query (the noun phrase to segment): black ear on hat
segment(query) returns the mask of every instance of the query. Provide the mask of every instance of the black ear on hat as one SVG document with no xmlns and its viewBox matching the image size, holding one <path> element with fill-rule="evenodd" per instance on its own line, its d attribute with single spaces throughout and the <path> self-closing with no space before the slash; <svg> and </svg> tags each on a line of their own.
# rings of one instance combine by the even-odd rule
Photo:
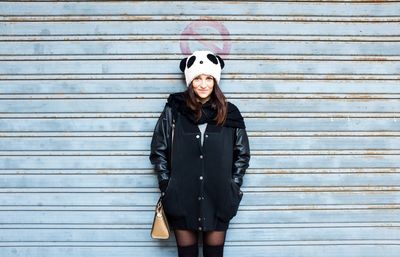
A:
<svg viewBox="0 0 400 257">
<path fill-rule="evenodd" d="M 185 58 L 181 60 L 180 63 L 180 69 L 183 73 L 186 67 L 186 64 L 187 58 Z"/>
<path fill-rule="evenodd" d="M 225 65 L 224 62 L 220 56 L 216 55 L 216 56 L 218 59 L 220 63 L 221 69 L 223 69 Z"/>
</svg>

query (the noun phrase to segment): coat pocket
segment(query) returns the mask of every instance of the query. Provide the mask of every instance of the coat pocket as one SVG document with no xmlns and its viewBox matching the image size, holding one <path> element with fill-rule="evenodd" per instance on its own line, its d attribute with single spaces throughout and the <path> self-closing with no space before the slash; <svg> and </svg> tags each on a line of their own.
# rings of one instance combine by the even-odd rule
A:
<svg viewBox="0 0 400 257">
<path fill-rule="evenodd" d="M 179 217 L 183 215 L 183 213 L 180 202 L 179 197 L 179 195 L 175 185 L 176 185 L 175 181 L 171 178 L 166 189 L 164 197 L 162 198 L 162 202 L 164 209 L 165 213 L 170 216 L 177 217 Z"/>
<path fill-rule="evenodd" d="M 218 218 L 219 218 L 223 221 L 227 222 L 231 220 L 234 216 L 236 216 L 239 206 L 243 196 L 243 193 L 238 185 L 232 180 L 230 183 L 229 192 L 229 196 L 230 201 L 222 201 L 218 212 L 217 213 Z"/>
<path fill-rule="evenodd" d="M 233 199 L 232 204 L 233 210 L 233 216 L 236 216 L 239 206 L 243 196 L 243 193 L 239 186 L 233 181 L 231 181 L 231 185 L 233 188 Z"/>
</svg>

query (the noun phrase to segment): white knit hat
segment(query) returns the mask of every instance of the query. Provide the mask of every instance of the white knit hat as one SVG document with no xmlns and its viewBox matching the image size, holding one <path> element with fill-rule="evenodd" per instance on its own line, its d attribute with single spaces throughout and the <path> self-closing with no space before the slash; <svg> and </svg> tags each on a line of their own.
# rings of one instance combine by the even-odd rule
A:
<svg viewBox="0 0 400 257">
<path fill-rule="evenodd" d="M 180 67 L 181 71 L 185 73 L 186 84 L 188 88 L 193 79 L 202 74 L 210 75 L 214 77 L 218 85 L 220 80 L 221 72 L 224 66 L 224 61 L 217 55 L 209 51 L 195 51 L 192 55 L 186 58 L 182 59 L 180 63 Z"/>
</svg>

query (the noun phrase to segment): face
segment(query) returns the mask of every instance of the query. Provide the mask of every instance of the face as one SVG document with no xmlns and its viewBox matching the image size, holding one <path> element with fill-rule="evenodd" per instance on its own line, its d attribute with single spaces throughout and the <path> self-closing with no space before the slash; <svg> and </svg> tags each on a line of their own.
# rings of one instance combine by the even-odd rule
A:
<svg viewBox="0 0 400 257">
<path fill-rule="evenodd" d="M 210 75 L 202 74 L 193 79 L 192 84 L 193 89 L 195 93 L 198 97 L 201 102 L 203 103 L 209 100 L 211 96 L 212 90 L 213 92 L 214 82 L 214 78 Z"/>
</svg>

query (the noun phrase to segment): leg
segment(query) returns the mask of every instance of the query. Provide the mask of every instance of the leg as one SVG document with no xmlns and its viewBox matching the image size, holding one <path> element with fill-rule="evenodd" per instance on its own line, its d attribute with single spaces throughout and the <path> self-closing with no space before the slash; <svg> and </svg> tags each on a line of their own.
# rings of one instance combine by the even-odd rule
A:
<svg viewBox="0 0 400 257">
<path fill-rule="evenodd" d="M 223 251 L 226 235 L 226 231 L 207 231 L 209 232 L 204 232 L 203 237 L 203 253 L 204 257 L 223 257 Z"/>
<path fill-rule="evenodd" d="M 186 230 L 181 230 L 176 229 L 174 232 L 177 244 L 178 252 L 178 257 L 198 257 L 198 240 L 197 233 L 196 231 Z"/>
</svg>

